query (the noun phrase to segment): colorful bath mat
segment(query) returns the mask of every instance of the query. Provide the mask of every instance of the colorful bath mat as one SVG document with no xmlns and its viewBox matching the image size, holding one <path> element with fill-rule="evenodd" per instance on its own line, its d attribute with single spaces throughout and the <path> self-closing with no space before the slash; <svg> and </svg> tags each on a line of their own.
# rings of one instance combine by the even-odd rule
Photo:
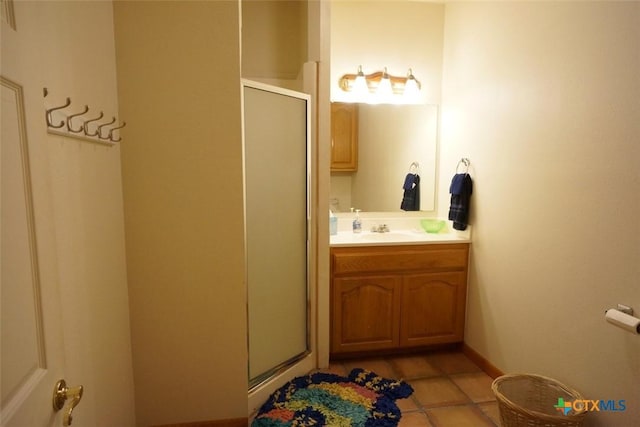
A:
<svg viewBox="0 0 640 427">
<path fill-rule="evenodd" d="M 347 377 L 326 373 L 317 373 L 295 378 L 273 393 L 268 400 L 260 409 L 252 424 L 252 427 L 305 427 L 309 426 L 354 427 L 396 427 L 402 415 L 395 401 L 410 396 L 413 392 L 412 387 L 404 381 L 385 379 L 368 370 L 354 369 Z"/>
</svg>

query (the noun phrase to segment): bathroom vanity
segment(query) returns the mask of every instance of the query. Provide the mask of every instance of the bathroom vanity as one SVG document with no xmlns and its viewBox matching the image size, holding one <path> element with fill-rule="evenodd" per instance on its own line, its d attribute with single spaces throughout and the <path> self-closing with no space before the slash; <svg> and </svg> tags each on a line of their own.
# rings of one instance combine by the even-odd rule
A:
<svg viewBox="0 0 640 427">
<path fill-rule="evenodd" d="M 357 236 L 350 245 L 345 235 L 332 239 L 336 244 L 331 244 L 331 354 L 335 356 L 379 350 L 401 350 L 437 344 L 455 343 L 463 341 L 465 314 L 469 243 L 468 239 L 437 235 L 430 241 L 386 241 L 375 243 Z"/>
</svg>

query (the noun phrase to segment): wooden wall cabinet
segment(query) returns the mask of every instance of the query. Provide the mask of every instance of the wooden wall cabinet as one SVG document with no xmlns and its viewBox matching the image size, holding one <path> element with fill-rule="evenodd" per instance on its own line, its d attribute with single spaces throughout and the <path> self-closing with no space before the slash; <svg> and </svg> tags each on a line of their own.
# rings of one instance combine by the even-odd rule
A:
<svg viewBox="0 0 640 427">
<path fill-rule="evenodd" d="M 331 103 L 331 172 L 352 172 L 357 171 L 358 161 L 358 105 L 347 103 Z"/>
<path fill-rule="evenodd" d="M 445 244 L 367 247 L 337 247 L 331 249 L 331 354 L 339 354 L 387 349 L 393 350 L 439 344 L 462 342 L 464 333 L 468 257 L 469 243 L 457 244 Z"/>
</svg>

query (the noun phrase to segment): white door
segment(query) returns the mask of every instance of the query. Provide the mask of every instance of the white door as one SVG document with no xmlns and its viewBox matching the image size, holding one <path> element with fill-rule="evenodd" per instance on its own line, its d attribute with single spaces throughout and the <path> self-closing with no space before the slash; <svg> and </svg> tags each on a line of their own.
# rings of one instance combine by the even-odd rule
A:
<svg viewBox="0 0 640 427">
<path fill-rule="evenodd" d="M 51 227 L 47 226 L 48 219 L 38 211 L 37 217 L 33 209 L 34 195 L 30 171 L 43 170 L 38 166 L 30 168 L 27 136 L 24 125 L 23 90 L 19 85 L 3 78 L 2 92 L 1 207 L 1 311 L 2 367 L 1 371 L 2 409 L 2 426 L 46 426 L 52 414 L 52 407 L 41 403 L 51 400 L 53 385 L 64 373 L 64 363 L 61 348 L 62 341 L 61 324 L 59 320 L 60 305 L 56 290 L 55 254 Z M 38 209 L 48 210 L 41 204 Z M 38 203 L 46 203 L 43 197 Z"/>
<path fill-rule="evenodd" d="M 131 426 L 135 424 L 124 249 L 124 240 L 118 147 L 101 146 L 47 133 L 45 110 L 48 104 L 80 93 L 103 108 L 117 109 L 114 53 L 107 50 L 113 43 L 110 2 L 12 2 L 2 0 L 1 125 L 0 176 L 1 241 L 0 258 L 1 343 L 0 424 L 4 427 L 50 427 L 63 425 L 70 401 L 59 412 L 53 409 L 53 390 L 58 380 L 65 379 L 72 392 L 75 386 L 84 385 L 83 397 L 73 412 L 72 426 Z M 89 56 L 78 58 L 79 48 L 89 55 L 86 43 L 99 43 L 95 47 L 114 64 L 110 69 Z M 104 73 L 85 76 L 84 63 L 98 62 Z M 43 87 L 66 93 L 48 101 L 43 98 Z M 96 89 L 80 87 L 82 79 L 94 79 Z M 105 86 L 111 95 L 102 95 Z"/>
</svg>

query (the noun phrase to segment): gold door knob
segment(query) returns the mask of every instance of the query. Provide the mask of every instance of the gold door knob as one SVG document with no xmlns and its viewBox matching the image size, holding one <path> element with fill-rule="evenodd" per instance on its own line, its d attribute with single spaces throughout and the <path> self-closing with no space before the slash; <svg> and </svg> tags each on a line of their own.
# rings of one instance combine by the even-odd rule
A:
<svg viewBox="0 0 640 427">
<path fill-rule="evenodd" d="M 77 406 L 81 399 L 83 394 L 83 386 L 81 385 L 74 387 L 67 387 L 65 380 L 61 379 L 55 385 L 53 395 L 53 407 L 56 412 L 62 409 L 68 399 L 71 399 L 70 403 L 63 417 L 63 426 L 66 427 L 70 426 L 72 422 L 72 413 L 75 407 Z"/>
</svg>

